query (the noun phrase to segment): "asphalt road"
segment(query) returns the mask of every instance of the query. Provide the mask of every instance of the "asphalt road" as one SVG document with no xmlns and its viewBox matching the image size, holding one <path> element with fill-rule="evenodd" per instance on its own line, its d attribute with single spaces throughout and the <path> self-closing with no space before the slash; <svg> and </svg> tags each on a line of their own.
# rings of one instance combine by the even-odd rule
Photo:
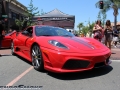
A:
<svg viewBox="0 0 120 90">
<path fill-rule="evenodd" d="M 15 56 L 8 55 L 0 57 L 0 87 L 3 86 L 18 86 L 27 87 L 33 86 L 33 88 L 36 87 L 40 87 L 40 89 L 39 90 L 120 90 L 120 61 L 118 60 L 113 60 L 112 64 L 109 66 L 102 68 L 95 69 L 88 71 L 76 73 L 62 74 L 57 74 L 45 71 L 43 72 L 39 72 L 33 69 L 34 68 L 30 65 L 32 64 L 28 62 L 22 58 Z M 19 90 L 18 87 L 16 87 L 18 88 L 13 90 Z M 29 90 L 28 88 L 25 90 Z M 37 90 L 39 89 L 35 89 Z"/>
</svg>

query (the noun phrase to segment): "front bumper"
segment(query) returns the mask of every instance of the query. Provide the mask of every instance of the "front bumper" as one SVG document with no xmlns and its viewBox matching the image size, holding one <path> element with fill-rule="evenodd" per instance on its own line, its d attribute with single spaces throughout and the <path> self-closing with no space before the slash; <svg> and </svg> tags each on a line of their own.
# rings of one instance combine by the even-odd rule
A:
<svg viewBox="0 0 120 90">
<path fill-rule="evenodd" d="M 46 70 L 58 73 L 72 72 L 76 72 L 88 70 L 95 68 L 101 67 L 104 66 L 108 65 L 112 62 L 109 60 L 111 53 L 110 51 L 109 53 L 109 50 L 102 53 L 96 53 L 90 54 L 92 53 L 88 54 L 90 53 L 85 54 L 84 52 L 84 54 L 80 53 L 72 53 L 64 52 L 60 52 L 46 48 L 40 48 L 42 49 L 42 53 L 44 61 L 44 67 Z"/>
</svg>

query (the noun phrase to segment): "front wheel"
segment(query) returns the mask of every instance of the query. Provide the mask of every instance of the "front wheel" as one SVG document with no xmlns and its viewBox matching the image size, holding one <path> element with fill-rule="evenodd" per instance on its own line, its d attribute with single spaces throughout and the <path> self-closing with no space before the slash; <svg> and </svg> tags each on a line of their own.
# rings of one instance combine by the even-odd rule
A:
<svg viewBox="0 0 120 90">
<path fill-rule="evenodd" d="M 15 55 L 14 50 L 14 44 L 15 43 L 11 42 L 11 54 L 14 55 Z"/>
<path fill-rule="evenodd" d="M 44 66 L 43 62 L 42 53 L 39 46 L 38 45 L 34 45 L 31 50 L 32 60 L 32 64 L 34 68 L 35 69 L 39 71 L 43 71 L 44 70 Z"/>
</svg>

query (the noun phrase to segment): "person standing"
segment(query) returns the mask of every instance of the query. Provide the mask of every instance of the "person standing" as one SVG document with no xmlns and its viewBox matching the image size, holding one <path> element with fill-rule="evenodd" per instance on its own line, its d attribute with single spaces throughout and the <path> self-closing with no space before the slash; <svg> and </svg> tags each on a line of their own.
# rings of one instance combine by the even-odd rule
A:
<svg viewBox="0 0 120 90">
<path fill-rule="evenodd" d="M 119 38 L 119 32 L 117 28 L 116 30 L 113 30 L 113 44 L 116 49 L 117 47 L 117 43 L 119 40 L 118 36 Z"/>
<path fill-rule="evenodd" d="M 105 36 L 105 45 L 110 48 L 108 49 L 111 49 L 111 44 L 113 37 L 113 31 L 110 20 L 107 20 L 106 22 L 104 34 Z"/>
<path fill-rule="evenodd" d="M 102 21 L 98 20 L 97 21 L 93 28 L 93 35 L 94 33 L 93 38 L 101 42 L 101 40 L 103 36 L 102 34 L 103 30 L 102 25 L 101 27 L 101 22 Z"/>
<path fill-rule="evenodd" d="M 2 42 L 3 34 L 2 34 L 4 29 L 2 23 L 2 21 L 0 21 L 0 48 L 1 50 Z M 0 55 L 1 57 L 1 53 Z"/>
</svg>

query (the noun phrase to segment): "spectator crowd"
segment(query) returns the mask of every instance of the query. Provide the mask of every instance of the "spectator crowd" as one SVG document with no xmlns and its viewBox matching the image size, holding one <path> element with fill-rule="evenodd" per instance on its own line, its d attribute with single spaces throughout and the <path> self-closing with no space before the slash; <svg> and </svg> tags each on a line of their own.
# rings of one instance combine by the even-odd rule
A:
<svg viewBox="0 0 120 90">
<path fill-rule="evenodd" d="M 102 21 L 98 20 L 97 21 L 93 28 L 93 38 L 99 40 L 99 41 L 104 43 L 109 49 L 111 49 L 111 45 L 112 45 L 116 48 L 117 48 L 117 44 L 119 41 L 119 31 L 115 26 L 114 29 L 111 25 L 111 21 L 109 20 L 107 20 L 104 27 L 102 27 L 101 22 Z"/>
<path fill-rule="evenodd" d="M 80 35 L 80 37 L 87 37 L 91 37 L 99 41 L 105 45 L 110 49 L 111 49 L 112 45 L 114 48 L 118 48 L 117 47 L 118 42 L 120 42 L 119 37 L 119 29 L 116 28 L 118 27 L 114 27 L 114 29 L 111 24 L 111 21 L 110 20 L 106 20 L 104 28 L 102 25 L 100 20 L 97 20 L 94 26 L 92 31 L 92 35 L 90 36 L 90 33 L 85 34 L 87 35 L 81 34 Z M 79 36 L 79 35 L 74 34 L 76 35 L 74 36 Z M 70 30 L 69 32 L 71 32 Z"/>
</svg>

